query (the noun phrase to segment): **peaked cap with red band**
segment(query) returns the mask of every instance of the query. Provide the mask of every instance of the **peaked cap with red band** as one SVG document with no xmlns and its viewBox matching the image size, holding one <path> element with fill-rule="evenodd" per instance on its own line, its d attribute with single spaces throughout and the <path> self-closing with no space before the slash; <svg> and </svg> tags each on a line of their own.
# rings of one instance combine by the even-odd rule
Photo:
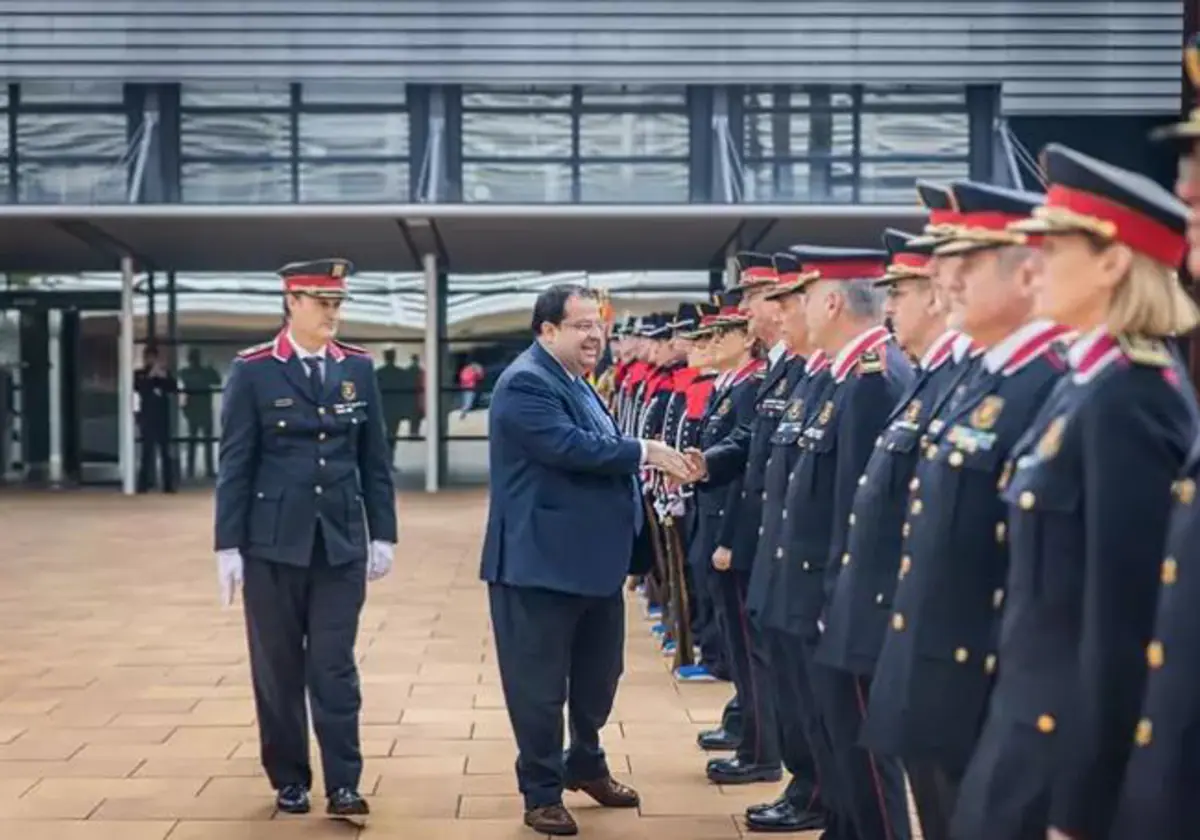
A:
<svg viewBox="0 0 1200 840">
<path fill-rule="evenodd" d="M 1024 191 L 973 181 L 956 181 L 950 185 L 959 215 L 959 220 L 946 239 L 935 247 L 933 253 L 939 256 L 960 255 L 984 249 L 1027 244 L 1028 238 L 1010 229 L 1011 224 L 1028 218 L 1030 214 L 1044 199 L 1043 194 Z"/>
<path fill-rule="evenodd" d="M 781 252 L 773 255 L 772 260 L 778 279 L 776 287 L 768 291 L 765 296 L 769 299 L 778 299 L 802 291 L 805 286 L 818 276 L 812 271 L 805 272 L 799 256 L 791 252 Z"/>
<path fill-rule="evenodd" d="M 777 275 L 770 255 L 756 252 L 739 252 L 734 257 L 738 270 L 737 282 L 734 288 L 746 290 L 763 286 L 774 285 L 777 281 Z"/>
<path fill-rule="evenodd" d="M 349 260 L 337 258 L 291 263 L 280 268 L 276 273 L 283 279 L 283 292 L 291 294 L 303 294 L 313 297 L 343 299 L 348 297 L 347 285 L 348 277 L 354 273 L 354 266 Z"/>
<path fill-rule="evenodd" d="M 1011 230 L 1031 234 L 1087 233 L 1105 242 L 1118 242 L 1172 269 L 1179 268 L 1187 251 L 1186 233 L 1188 208 L 1167 190 L 1147 177 L 1112 165 L 1058 144 L 1049 144 L 1043 152 L 1049 187 L 1044 204 L 1034 210 L 1031 218 L 1014 223 Z"/>
<path fill-rule="evenodd" d="M 959 222 L 960 217 L 953 193 L 949 185 L 919 179 L 915 182 L 920 204 L 929 210 L 929 217 L 922 234 L 916 239 L 921 245 L 936 244 L 944 240 Z"/>
<path fill-rule="evenodd" d="M 886 251 L 879 249 L 854 248 L 807 246 L 792 246 L 789 250 L 799 261 L 801 274 L 805 275 L 805 285 L 818 279 L 834 281 L 881 278 L 885 273 L 888 255 Z"/>
<path fill-rule="evenodd" d="M 693 328 L 679 333 L 680 337 L 691 340 L 710 334 L 712 325 L 721 308 L 719 304 L 714 302 L 700 302 L 694 304 L 696 323 Z"/>
<path fill-rule="evenodd" d="M 908 279 L 927 279 L 929 275 L 928 265 L 934 246 L 932 242 L 909 233 L 888 227 L 883 234 L 883 244 L 888 253 L 888 265 L 885 275 L 874 282 L 876 286 L 890 286 L 898 281 Z"/>
</svg>

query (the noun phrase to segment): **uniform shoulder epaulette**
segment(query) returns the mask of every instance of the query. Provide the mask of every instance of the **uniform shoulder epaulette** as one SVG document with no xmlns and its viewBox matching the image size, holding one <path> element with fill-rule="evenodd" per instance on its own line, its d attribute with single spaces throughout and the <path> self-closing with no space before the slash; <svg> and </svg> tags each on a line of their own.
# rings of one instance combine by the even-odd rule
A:
<svg viewBox="0 0 1200 840">
<path fill-rule="evenodd" d="M 867 351 L 860 356 L 856 365 L 856 373 L 859 375 L 865 375 L 882 373 L 885 369 L 885 364 L 882 355 L 876 351 Z"/>
<path fill-rule="evenodd" d="M 349 355 L 369 356 L 370 352 L 366 348 L 348 343 L 339 339 L 334 339 L 334 343 L 341 349 Z"/>
<path fill-rule="evenodd" d="M 269 354 L 273 350 L 274 341 L 267 341 L 238 351 L 237 357 L 243 360 L 248 360 Z"/>
<path fill-rule="evenodd" d="M 1132 335 L 1120 335 L 1118 339 L 1118 343 L 1123 353 L 1128 359 L 1136 364 L 1155 367 L 1170 367 L 1173 362 L 1173 357 L 1165 342 L 1156 339 Z"/>
</svg>

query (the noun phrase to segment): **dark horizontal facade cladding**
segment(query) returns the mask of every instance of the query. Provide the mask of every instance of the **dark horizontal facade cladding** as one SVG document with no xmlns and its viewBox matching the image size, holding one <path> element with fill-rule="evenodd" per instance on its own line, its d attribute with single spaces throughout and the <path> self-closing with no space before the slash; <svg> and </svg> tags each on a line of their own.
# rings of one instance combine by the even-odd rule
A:
<svg viewBox="0 0 1200 840">
<path fill-rule="evenodd" d="M 11 80 L 88 78 L 139 81 L 222 79 L 393 79 L 411 83 L 772 84 L 784 77 L 809 83 L 1001 83 L 1003 113 L 1174 113 L 1179 107 L 1183 10 L 1180 0 L 1096 3 L 1092 0 L 931 0 L 921 3 L 875 0 L 828 2 L 695 0 L 682 6 L 675 0 L 426 0 L 397 4 L 388 0 L 298 0 L 284 5 L 264 0 L 147 3 L 136 0 L 0 0 L 0 74 Z"/>
</svg>

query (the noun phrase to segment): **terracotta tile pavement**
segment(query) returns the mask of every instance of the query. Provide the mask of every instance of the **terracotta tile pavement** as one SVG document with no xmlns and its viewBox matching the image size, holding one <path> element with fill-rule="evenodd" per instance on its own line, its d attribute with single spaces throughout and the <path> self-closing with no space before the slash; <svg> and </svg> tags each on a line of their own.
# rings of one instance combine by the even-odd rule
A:
<svg viewBox="0 0 1200 840">
<path fill-rule="evenodd" d="M 204 492 L 125 498 L 109 491 L 0 494 L 0 756 L 0 837 L 24 840 L 299 840 L 354 837 L 355 830 L 315 813 L 302 819 L 273 813 L 271 792 L 259 768 L 241 610 L 220 608 L 210 547 L 212 499 Z M 361 836 L 490 840 L 534 836 L 520 822 L 521 807 L 513 776 L 514 749 L 496 672 L 483 587 L 476 577 L 485 499 L 479 492 L 450 492 L 437 496 L 400 496 L 401 542 L 393 575 L 371 586 L 357 644 L 364 690 L 362 734 L 373 819 Z M 675 685 L 631 597 L 626 672 L 604 740 L 615 772 L 643 794 L 640 812 L 604 811 L 576 793 L 566 795 L 586 838 L 713 840 L 740 837 L 740 813 L 748 803 L 774 798 L 775 785 L 723 789 L 707 783 L 693 735 L 716 717 L 730 690 L 724 685 Z"/>
</svg>

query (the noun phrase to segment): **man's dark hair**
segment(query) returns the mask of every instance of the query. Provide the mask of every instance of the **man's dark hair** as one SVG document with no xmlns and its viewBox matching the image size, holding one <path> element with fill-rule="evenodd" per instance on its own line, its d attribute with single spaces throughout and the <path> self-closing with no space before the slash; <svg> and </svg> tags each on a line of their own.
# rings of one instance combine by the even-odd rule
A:
<svg viewBox="0 0 1200 840">
<path fill-rule="evenodd" d="M 543 324 L 547 323 L 558 326 L 563 322 L 565 315 L 565 309 L 569 300 L 576 297 L 589 298 L 594 297 L 594 293 L 586 287 L 576 284 L 556 284 L 546 289 L 539 294 L 534 304 L 531 327 L 535 336 L 540 335 Z"/>
</svg>

